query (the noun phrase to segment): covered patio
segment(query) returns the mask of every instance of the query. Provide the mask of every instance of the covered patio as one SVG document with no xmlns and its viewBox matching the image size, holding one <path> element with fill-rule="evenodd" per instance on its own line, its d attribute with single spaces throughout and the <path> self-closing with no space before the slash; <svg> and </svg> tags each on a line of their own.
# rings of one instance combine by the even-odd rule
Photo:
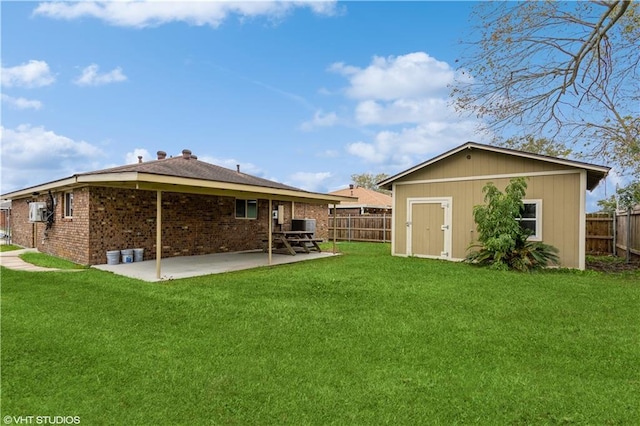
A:
<svg viewBox="0 0 640 426">
<path fill-rule="evenodd" d="M 306 244 L 327 239 L 327 205 L 354 200 L 350 197 L 311 192 L 241 172 L 238 165 L 235 171 L 199 160 L 186 148 L 180 156 L 166 158 L 165 151 L 158 151 L 158 159 L 144 162 L 140 156 L 138 163 L 78 174 L 62 179 L 4 194 L 7 199 L 20 200 L 19 225 L 15 233 L 17 244 L 29 247 L 79 263 L 98 266 L 107 270 L 133 272 L 147 269 L 153 263 L 155 281 L 241 269 L 249 255 L 240 253 L 235 261 L 232 253 L 269 247 L 266 252 L 258 251 L 253 266 L 278 264 L 329 255 L 310 253 Z M 283 259 L 276 255 L 278 232 L 293 231 L 293 220 L 314 220 L 321 211 L 322 235 L 314 235 L 303 242 L 301 236 L 289 239 L 307 252 L 301 256 L 290 250 L 291 255 Z M 103 265 L 111 251 L 142 248 L 148 261 L 122 265 Z M 30 206 L 44 209 L 49 222 L 37 218 L 32 221 Z M 206 258 L 210 253 L 223 253 L 218 256 Z M 136 277 L 147 280 L 146 272 Z M 177 269 L 172 269 L 177 262 L 183 264 Z M 213 263 L 208 270 L 205 263 Z M 190 266 L 195 261 L 197 268 Z"/>
<path fill-rule="evenodd" d="M 222 253 L 194 256 L 188 256 L 174 257 L 162 259 L 162 275 L 157 277 L 157 260 L 151 260 L 129 263 L 122 263 L 114 265 L 94 265 L 93 268 L 149 282 L 154 282 L 216 274 L 234 271 L 320 259 L 340 255 L 329 252 L 314 252 L 299 254 L 294 256 L 288 255 L 278 255 L 272 256 L 260 250 L 251 251 Z"/>
</svg>

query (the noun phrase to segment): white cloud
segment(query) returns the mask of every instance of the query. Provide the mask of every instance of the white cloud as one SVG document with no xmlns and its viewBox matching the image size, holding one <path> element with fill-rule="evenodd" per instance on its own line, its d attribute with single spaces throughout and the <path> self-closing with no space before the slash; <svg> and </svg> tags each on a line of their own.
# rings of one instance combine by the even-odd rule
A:
<svg viewBox="0 0 640 426">
<path fill-rule="evenodd" d="M 31 100 L 21 97 L 15 98 L 5 94 L 1 95 L 2 102 L 6 104 L 10 107 L 16 109 L 33 109 L 38 110 L 42 108 L 42 102 L 35 100 Z"/>
<path fill-rule="evenodd" d="M 307 7 L 317 14 L 330 15 L 336 13 L 336 1 L 313 1 L 248 1 L 238 2 L 216 1 L 174 1 L 170 2 L 160 1 L 128 1 L 106 2 L 44 2 L 39 4 L 33 13 L 56 19 L 64 19 L 68 20 L 91 17 L 105 21 L 109 24 L 117 26 L 141 28 L 160 25 L 172 22 L 184 22 L 190 25 L 200 26 L 207 25 L 216 28 L 232 15 L 237 15 L 240 19 L 264 16 L 269 19 L 282 19 L 295 8 Z"/>
<path fill-rule="evenodd" d="M 46 86 L 52 84 L 56 78 L 52 75 L 48 65 L 45 61 L 31 60 L 29 62 L 12 67 L 1 67 L 1 82 L 3 87 L 23 87 L 32 88 Z"/>
<path fill-rule="evenodd" d="M 479 123 L 472 119 L 461 117 L 450 104 L 448 97 L 448 85 L 454 81 L 456 71 L 445 62 L 439 61 L 424 52 L 415 52 L 400 56 L 374 57 L 368 66 L 360 67 L 340 62 L 330 65 L 329 70 L 345 77 L 349 83 L 342 91 L 346 98 L 357 101 L 353 107 L 353 122 L 367 137 L 347 144 L 346 152 L 387 172 L 395 173 L 470 140 L 481 142 L 487 139 L 478 131 Z M 376 126 L 373 132 L 370 126 Z"/>
<path fill-rule="evenodd" d="M 27 124 L 23 124 L 14 129 L 10 129 L 0 126 L 1 155 L 2 167 L 2 193 L 27 187 L 70 176 L 83 171 L 89 171 L 104 154 L 99 148 L 85 141 L 76 141 L 72 139 L 55 133 L 42 127 L 33 127 Z"/>
<path fill-rule="evenodd" d="M 125 155 L 125 164 L 134 164 L 139 162 L 139 156 L 141 156 L 143 162 L 146 161 L 156 160 L 158 156 L 152 156 L 146 149 L 142 148 L 136 148 L 131 152 L 127 152 Z"/>
<path fill-rule="evenodd" d="M 416 52 L 401 56 L 374 57 L 370 65 L 364 69 L 339 63 L 335 63 L 328 68 L 349 78 L 350 85 L 346 92 L 349 97 L 357 99 L 375 99 L 386 100 L 419 98 L 436 94 L 441 95 L 446 91 L 448 85 L 454 81 L 455 71 L 446 63 L 435 59 L 423 52 Z"/>
<path fill-rule="evenodd" d="M 359 102 L 355 110 L 355 118 L 358 123 L 364 125 L 390 125 L 406 123 L 422 123 L 445 119 L 451 112 L 448 107 L 447 100 L 443 98 L 425 98 L 421 99 L 399 99 L 392 102 L 385 102 L 370 100 Z"/>
<path fill-rule="evenodd" d="M 326 181 L 332 177 L 332 174 L 329 172 L 297 172 L 290 176 L 291 185 L 295 187 L 309 191 L 316 192 L 322 192 L 326 185 Z"/>
<path fill-rule="evenodd" d="M 122 69 L 118 67 L 109 72 L 100 74 L 99 71 L 99 66 L 95 64 L 92 64 L 83 69 L 81 76 L 75 79 L 74 83 L 80 86 L 95 86 L 118 82 L 126 81 L 127 77 L 123 74 Z"/>
<path fill-rule="evenodd" d="M 434 121 L 416 126 L 395 131 L 386 130 L 377 133 L 371 142 L 358 141 L 347 145 L 347 152 L 362 159 L 366 162 L 385 166 L 396 171 L 410 167 L 418 162 L 439 154 L 465 142 L 470 139 L 474 139 L 479 142 L 484 141 L 483 137 L 470 138 L 469 135 L 473 135 L 475 123 L 468 122 L 452 123 Z"/>
<path fill-rule="evenodd" d="M 338 117 L 336 113 L 332 112 L 325 114 L 322 110 L 318 110 L 314 113 L 314 117 L 309 121 L 304 122 L 300 126 L 301 130 L 308 131 L 312 130 L 319 127 L 330 127 L 335 125 L 338 121 Z"/>
</svg>

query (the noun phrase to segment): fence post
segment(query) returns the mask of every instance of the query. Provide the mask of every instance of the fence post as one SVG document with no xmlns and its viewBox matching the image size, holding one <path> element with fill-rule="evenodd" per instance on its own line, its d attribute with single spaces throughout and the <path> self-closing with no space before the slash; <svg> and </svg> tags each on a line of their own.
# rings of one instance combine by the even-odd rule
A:
<svg viewBox="0 0 640 426">
<path fill-rule="evenodd" d="M 348 241 L 351 241 L 351 215 L 349 212 L 348 216 L 347 227 L 347 237 Z"/>
<path fill-rule="evenodd" d="M 383 239 L 382 237 L 383 242 L 386 242 L 386 213 L 383 213 Z"/>
<path fill-rule="evenodd" d="M 617 258 L 617 208 L 615 209 L 613 213 L 613 256 Z"/>
<path fill-rule="evenodd" d="M 631 215 L 632 209 L 630 206 L 627 211 L 627 223 L 626 244 L 626 263 L 628 264 L 630 263 L 631 243 Z"/>
</svg>

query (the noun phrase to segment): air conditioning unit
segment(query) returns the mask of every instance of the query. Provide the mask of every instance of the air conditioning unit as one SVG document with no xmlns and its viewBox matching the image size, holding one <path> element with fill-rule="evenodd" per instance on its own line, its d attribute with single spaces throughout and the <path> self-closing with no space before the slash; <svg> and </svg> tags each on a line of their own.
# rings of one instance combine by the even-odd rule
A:
<svg viewBox="0 0 640 426">
<path fill-rule="evenodd" d="M 46 217 L 47 207 L 45 202 L 30 202 L 29 205 L 29 223 L 38 222 L 46 222 Z"/>
</svg>

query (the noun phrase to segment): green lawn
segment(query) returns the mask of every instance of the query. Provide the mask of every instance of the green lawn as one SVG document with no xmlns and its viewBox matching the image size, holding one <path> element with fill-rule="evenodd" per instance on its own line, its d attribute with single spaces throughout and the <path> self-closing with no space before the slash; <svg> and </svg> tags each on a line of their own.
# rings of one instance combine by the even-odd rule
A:
<svg viewBox="0 0 640 426">
<path fill-rule="evenodd" d="M 556 271 L 528 274 L 489 271 L 464 264 L 390 256 L 388 244 L 340 243 L 341 257 L 161 283 L 145 283 L 100 271 L 29 273 L 2 269 L 1 336 L 2 373 L 1 416 L 78 416 L 85 425 L 304 424 L 484 424 L 640 424 L 640 274 Z"/>
</svg>

